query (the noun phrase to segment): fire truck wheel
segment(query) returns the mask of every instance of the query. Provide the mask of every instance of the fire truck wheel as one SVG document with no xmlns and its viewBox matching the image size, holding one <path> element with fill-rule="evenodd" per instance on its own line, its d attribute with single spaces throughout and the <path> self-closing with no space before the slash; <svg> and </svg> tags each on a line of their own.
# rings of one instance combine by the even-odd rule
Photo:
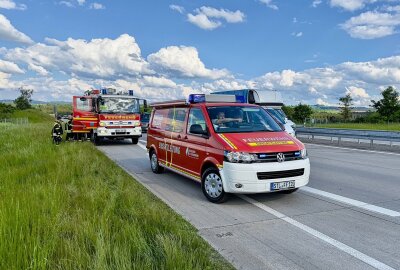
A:
<svg viewBox="0 0 400 270">
<path fill-rule="evenodd" d="M 139 138 L 131 138 L 132 142 L 132 144 L 137 144 L 139 140 Z"/>
<path fill-rule="evenodd" d="M 159 174 L 163 172 L 164 170 L 164 168 L 159 165 L 158 159 L 157 155 L 153 149 L 150 153 L 150 162 L 151 168 L 153 172 L 154 173 Z"/>
<path fill-rule="evenodd" d="M 223 183 L 221 177 L 219 173 L 218 169 L 212 167 L 207 169 L 206 169 L 202 176 L 202 189 L 203 193 L 207 199 L 211 202 L 216 203 L 221 203 L 227 200 L 228 196 L 228 194 L 224 192 Z"/>
<path fill-rule="evenodd" d="M 98 137 L 96 133 L 92 133 L 91 136 L 91 140 L 95 145 L 99 145 L 101 140 L 102 139 Z"/>
</svg>

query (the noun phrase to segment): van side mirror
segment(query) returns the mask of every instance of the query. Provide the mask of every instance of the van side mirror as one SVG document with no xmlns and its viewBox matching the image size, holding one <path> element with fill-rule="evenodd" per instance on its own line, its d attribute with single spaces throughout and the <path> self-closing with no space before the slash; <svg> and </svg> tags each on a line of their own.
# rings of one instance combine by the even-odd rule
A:
<svg viewBox="0 0 400 270">
<path fill-rule="evenodd" d="M 193 134 L 207 136 L 208 138 L 208 134 L 207 130 L 203 130 L 202 126 L 198 124 L 194 124 L 192 125 L 191 126 L 189 132 Z"/>
<path fill-rule="evenodd" d="M 80 101 L 82 101 L 82 102 L 87 100 L 87 98 L 85 97 L 80 97 Z"/>
</svg>

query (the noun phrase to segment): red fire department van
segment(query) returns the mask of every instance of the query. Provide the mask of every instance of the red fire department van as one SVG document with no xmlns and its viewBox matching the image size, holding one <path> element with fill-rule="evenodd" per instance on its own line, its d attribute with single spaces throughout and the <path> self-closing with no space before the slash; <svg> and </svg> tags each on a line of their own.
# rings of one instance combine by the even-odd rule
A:
<svg viewBox="0 0 400 270">
<path fill-rule="evenodd" d="M 143 101 L 146 108 L 146 101 L 133 96 L 133 92 L 131 89 L 126 93 L 117 92 L 115 89 L 109 88 L 99 90 L 91 90 L 86 92 L 84 96 L 73 96 L 73 124 L 72 133 L 74 137 L 90 137 L 93 142 L 98 143 L 104 138 L 113 139 L 122 139 L 126 138 L 131 139 L 133 144 L 137 144 L 139 139 L 142 135 L 140 116 L 140 101 Z"/>
<path fill-rule="evenodd" d="M 202 191 L 208 200 L 215 203 L 223 202 L 229 193 L 256 193 L 275 192 L 292 193 L 309 182 L 310 166 L 305 147 L 300 141 L 284 132 L 281 128 L 267 112 L 257 105 L 237 103 L 235 96 L 221 95 L 190 95 L 188 101 L 183 100 L 152 104 L 153 110 L 148 130 L 147 147 L 149 154 L 151 168 L 154 173 L 161 173 L 165 168 L 192 179 L 201 182 Z"/>
</svg>

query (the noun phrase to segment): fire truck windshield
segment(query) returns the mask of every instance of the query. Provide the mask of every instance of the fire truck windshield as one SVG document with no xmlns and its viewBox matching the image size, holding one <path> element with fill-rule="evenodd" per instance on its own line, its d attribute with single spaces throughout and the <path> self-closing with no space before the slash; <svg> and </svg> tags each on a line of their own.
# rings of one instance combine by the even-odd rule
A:
<svg viewBox="0 0 400 270">
<path fill-rule="evenodd" d="M 139 105 L 139 100 L 134 98 L 122 97 L 107 97 L 103 96 L 101 101 L 99 105 L 100 111 L 102 113 L 139 113 L 140 110 Z"/>
</svg>

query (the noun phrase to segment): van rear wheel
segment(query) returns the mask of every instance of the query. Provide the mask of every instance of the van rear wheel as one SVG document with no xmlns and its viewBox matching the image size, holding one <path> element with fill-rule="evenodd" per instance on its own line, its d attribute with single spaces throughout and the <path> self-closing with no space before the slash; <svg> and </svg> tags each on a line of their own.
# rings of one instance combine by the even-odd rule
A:
<svg viewBox="0 0 400 270">
<path fill-rule="evenodd" d="M 159 174 L 163 172 L 164 170 L 164 168 L 159 165 L 159 163 L 157 155 L 155 151 L 153 150 L 150 155 L 150 162 L 151 168 L 153 172 L 154 173 Z"/>
<path fill-rule="evenodd" d="M 220 203 L 224 202 L 228 198 L 228 194 L 224 191 L 222 179 L 220 175 L 218 170 L 215 168 L 209 168 L 207 169 L 206 169 L 202 176 L 202 189 L 203 193 L 207 199 L 211 202 L 216 203 Z"/>
</svg>

